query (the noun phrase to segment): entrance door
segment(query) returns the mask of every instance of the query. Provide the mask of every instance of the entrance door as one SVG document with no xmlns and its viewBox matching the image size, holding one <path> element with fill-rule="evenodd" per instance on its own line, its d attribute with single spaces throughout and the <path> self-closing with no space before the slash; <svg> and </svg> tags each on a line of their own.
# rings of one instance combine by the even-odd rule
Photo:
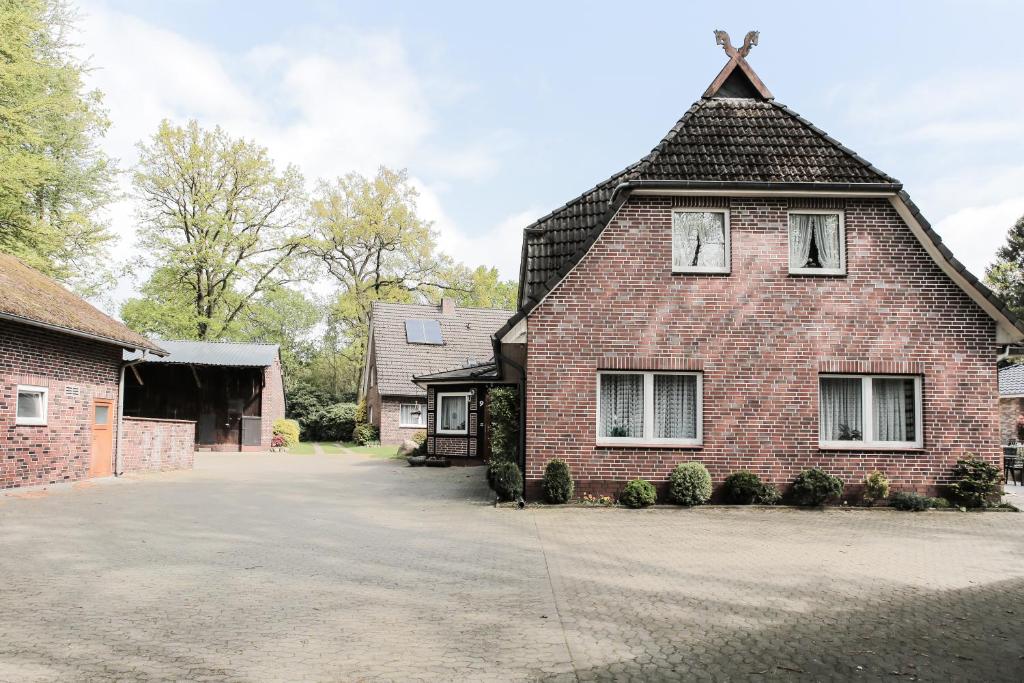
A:
<svg viewBox="0 0 1024 683">
<path fill-rule="evenodd" d="M 96 399 L 93 406 L 92 439 L 92 454 L 89 472 L 89 477 L 100 477 L 112 475 L 113 445 L 113 431 L 112 426 L 114 414 L 113 401 L 108 399 Z"/>
</svg>

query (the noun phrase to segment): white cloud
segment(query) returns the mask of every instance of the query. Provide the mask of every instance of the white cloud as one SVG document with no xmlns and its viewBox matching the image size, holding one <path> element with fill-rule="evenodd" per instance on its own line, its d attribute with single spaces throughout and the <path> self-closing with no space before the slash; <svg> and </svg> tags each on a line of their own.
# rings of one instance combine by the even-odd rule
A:
<svg viewBox="0 0 1024 683">
<path fill-rule="evenodd" d="M 333 26 L 330 31 L 313 28 L 275 44 L 254 46 L 241 54 L 228 54 L 98 3 L 84 7 L 80 50 L 93 66 L 88 85 L 102 90 L 112 123 L 103 147 L 129 169 L 136 159 L 136 143 L 151 136 L 164 117 L 180 124 L 193 117 L 205 126 L 220 125 L 232 135 L 250 138 L 267 147 L 278 164 L 295 163 L 310 181 L 354 171 L 370 174 L 381 164 L 430 173 L 434 187 L 443 187 L 448 180 L 464 183 L 494 173 L 498 155 L 516 143 L 505 131 L 490 131 L 452 146 L 439 139 L 438 109 L 472 90 L 439 74 L 426 72 L 408 56 L 400 35 L 392 32 L 366 33 Z M 503 274 L 518 272 L 518 236 L 504 228 L 488 231 L 489 238 L 506 240 L 500 248 L 448 220 L 439 198 L 418 181 L 417 186 L 424 191 L 423 207 L 437 223 L 451 255 L 474 265 L 485 263 L 499 265 Z M 110 207 L 109 221 L 119 236 L 115 257 L 126 261 L 134 257 L 135 206 L 130 196 Z M 129 297 L 137 283 L 122 282 L 114 299 Z M 131 194 L 128 175 L 121 178 L 122 191 Z M 516 253 L 516 267 L 509 268 L 507 254 Z"/>
<path fill-rule="evenodd" d="M 1008 230 L 1024 213 L 1024 197 L 1017 196 L 994 204 L 964 208 L 952 214 L 941 221 L 934 227 L 956 256 L 973 274 L 982 277 L 987 266 L 992 263 L 996 250 L 1005 243 Z"/>
</svg>

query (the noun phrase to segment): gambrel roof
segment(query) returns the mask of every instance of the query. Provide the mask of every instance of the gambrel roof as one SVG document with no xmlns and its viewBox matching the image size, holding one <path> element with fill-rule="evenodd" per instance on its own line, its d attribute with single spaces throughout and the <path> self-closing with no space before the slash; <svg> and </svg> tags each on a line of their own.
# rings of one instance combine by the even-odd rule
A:
<svg viewBox="0 0 1024 683">
<path fill-rule="evenodd" d="M 775 101 L 745 60 L 745 53 L 731 52 L 732 58 L 700 101 L 695 103 L 649 154 L 524 229 L 520 274 L 519 310 L 497 334 L 500 339 L 534 308 L 583 257 L 630 194 L 682 192 L 712 194 L 747 194 L 788 193 L 792 196 L 818 194 L 874 196 L 887 198 L 938 265 L 999 324 L 1001 342 L 1024 340 L 1024 327 L 999 299 L 957 261 L 902 188 L 901 184 L 786 106 Z"/>
</svg>

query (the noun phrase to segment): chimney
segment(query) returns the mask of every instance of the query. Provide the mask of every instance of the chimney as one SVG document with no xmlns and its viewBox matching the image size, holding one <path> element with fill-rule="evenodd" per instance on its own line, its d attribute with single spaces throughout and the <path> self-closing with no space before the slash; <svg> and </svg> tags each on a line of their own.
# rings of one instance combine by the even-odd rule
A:
<svg viewBox="0 0 1024 683">
<path fill-rule="evenodd" d="M 456 306 L 454 300 L 446 297 L 441 299 L 441 311 L 442 315 L 447 316 L 454 315 Z"/>
</svg>

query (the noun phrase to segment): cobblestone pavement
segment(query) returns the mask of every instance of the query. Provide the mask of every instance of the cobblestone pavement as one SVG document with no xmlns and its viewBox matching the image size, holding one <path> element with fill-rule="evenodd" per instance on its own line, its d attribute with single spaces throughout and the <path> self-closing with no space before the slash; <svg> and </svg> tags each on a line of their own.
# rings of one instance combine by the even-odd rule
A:
<svg viewBox="0 0 1024 683">
<path fill-rule="evenodd" d="M 46 493 L 0 496 L 0 680 L 545 680 L 1020 680 L 1024 675 L 1024 515 L 717 508 L 682 510 L 494 509 L 478 468 L 406 468 L 400 462 L 354 456 L 224 455 L 201 455 L 193 472 L 154 475 Z"/>
</svg>

